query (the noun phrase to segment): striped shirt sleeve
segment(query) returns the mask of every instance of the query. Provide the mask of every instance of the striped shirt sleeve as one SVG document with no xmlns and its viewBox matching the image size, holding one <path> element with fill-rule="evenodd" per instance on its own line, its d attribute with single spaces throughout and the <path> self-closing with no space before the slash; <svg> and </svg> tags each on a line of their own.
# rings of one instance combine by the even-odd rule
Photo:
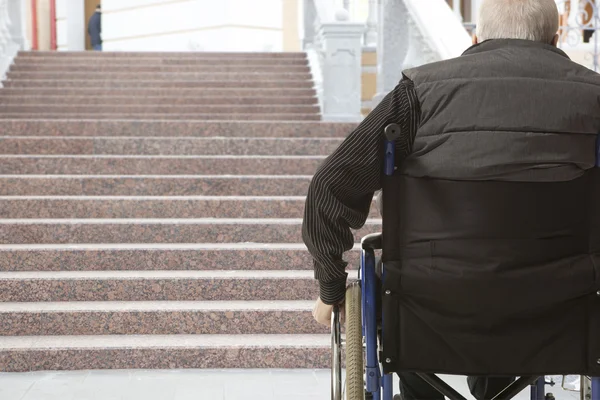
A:
<svg viewBox="0 0 600 400">
<path fill-rule="evenodd" d="M 325 161 L 316 172 L 309 187 L 305 207 L 302 234 L 305 243 L 314 260 L 315 277 L 319 282 L 321 300 L 326 304 L 337 304 L 344 300 L 347 274 L 345 270 L 347 264 L 342 257 L 344 252 L 353 249 L 354 239 L 351 229 L 359 229 L 364 225 L 368 216 L 374 193 L 382 187 L 384 137 L 384 127 L 391 123 L 396 123 L 401 127 L 403 136 L 397 142 L 397 154 L 408 154 L 421 115 L 412 82 L 405 78 L 380 103 Z"/>
</svg>

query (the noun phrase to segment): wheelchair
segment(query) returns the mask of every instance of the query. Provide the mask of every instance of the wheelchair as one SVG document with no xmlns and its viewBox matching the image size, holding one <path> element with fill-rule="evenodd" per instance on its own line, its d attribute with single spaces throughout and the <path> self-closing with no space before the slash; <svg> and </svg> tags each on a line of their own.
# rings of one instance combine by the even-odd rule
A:
<svg viewBox="0 0 600 400">
<path fill-rule="evenodd" d="M 469 375 L 473 372 L 450 367 L 442 371 L 425 367 L 421 370 L 411 369 L 400 369 L 389 366 L 394 362 L 390 357 L 396 356 L 399 352 L 390 352 L 383 337 L 389 332 L 385 329 L 396 330 L 389 335 L 394 338 L 399 337 L 398 324 L 388 323 L 382 310 L 385 305 L 385 298 L 393 294 L 385 288 L 386 267 L 386 258 L 381 264 L 376 261 L 376 251 L 384 249 L 387 243 L 380 232 L 365 236 L 361 242 L 362 251 L 358 276 L 358 280 L 351 282 L 347 288 L 345 300 L 345 337 L 342 336 L 342 327 L 339 308 L 334 306 L 331 325 L 332 367 L 331 376 L 331 400 L 390 400 L 402 398 L 394 395 L 393 382 L 393 372 L 412 372 L 448 399 L 453 400 L 466 400 L 461 394 L 436 375 L 436 373 L 445 373 L 453 375 Z M 590 377 L 587 368 L 585 373 L 572 371 L 537 370 L 532 373 L 525 374 L 526 370 L 520 369 L 516 379 L 495 397 L 494 400 L 509 400 L 530 386 L 531 400 L 554 400 L 552 393 L 546 393 L 546 386 L 555 382 L 546 382 L 546 375 L 567 375 L 568 373 L 581 375 L 581 386 L 580 395 L 582 400 L 600 400 L 600 377 Z M 385 128 L 385 174 L 383 190 L 383 233 L 387 232 L 386 227 L 387 208 L 386 203 L 397 204 L 399 194 L 396 186 L 390 183 L 396 170 L 395 161 L 395 141 L 399 136 L 399 127 L 393 123 Z M 344 386 L 342 374 L 343 358 L 344 352 L 346 370 Z M 600 290 L 594 289 L 593 296 L 600 296 Z M 600 143 L 596 150 L 600 157 Z M 425 341 L 419 345 L 428 346 Z"/>
</svg>

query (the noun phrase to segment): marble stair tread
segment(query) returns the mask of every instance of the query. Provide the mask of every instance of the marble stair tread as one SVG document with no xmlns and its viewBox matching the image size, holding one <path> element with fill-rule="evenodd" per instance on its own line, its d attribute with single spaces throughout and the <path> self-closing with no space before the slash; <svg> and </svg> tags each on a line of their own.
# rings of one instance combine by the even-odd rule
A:
<svg viewBox="0 0 600 400">
<path fill-rule="evenodd" d="M 307 66 L 309 61 L 305 58 L 282 58 L 276 59 L 243 57 L 226 59 L 214 57 L 210 58 L 193 58 L 187 57 L 169 58 L 147 57 L 95 58 L 86 59 L 75 57 L 54 58 L 52 57 L 17 57 L 14 62 L 16 65 L 61 65 L 85 64 L 90 68 L 94 68 L 98 66 L 120 66 L 124 68 L 134 68 L 139 65 L 194 66 L 198 67 L 207 66 L 229 65 L 250 66 L 271 66 L 275 65 L 284 66 Z"/>
<path fill-rule="evenodd" d="M 216 279 L 251 279 L 256 280 L 293 279 L 304 279 L 309 278 L 314 279 L 314 273 L 310 270 L 209 270 L 205 271 L 201 270 L 162 270 L 112 271 L 107 271 L 6 271 L 0 272 L 0 281 L 23 280 L 87 280 L 91 279 L 98 280 L 119 280 L 138 279 L 142 280 L 159 279 L 170 279 L 174 280 L 187 279 L 205 280 Z"/>
<path fill-rule="evenodd" d="M 311 93 L 298 93 L 298 96 L 275 93 L 269 96 L 259 92 L 253 95 L 249 93 L 242 93 L 238 96 L 226 96 L 226 93 L 207 93 L 197 96 L 174 96 L 170 94 L 159 96 L 153 93 L 149 96 L 145 96 L 141 93 L 137 95 L 133 94 L 128 95 L 118 92 L 113 94 L 107 93 L 100 96 L 83 96 L 76 93 L 63 95 L 51 94 L 38 94 L 34 95 L 27 93 L 4 94 L 0 90 L 0 105 L 52 105 L 144 105 L 152 106 L 203 105 L 267 105 L 272 106 L 284 104 L 313 105 L 318 104 L 318 99 Z"/>
<path fill-rule="evenodd" d="M 280 156 L 224 155 L 163 156 L 157 155 L 40 155 L 33 156 L 23 155 L 0 155 L 0 175 L 33 174 L 78 174 L 83 175 L 96 174 L 103 175 L 144 174 L 152 170 L 155 174 L 176 175 L 185 175 L 198 173 L 207 174 L 241 175 L 251 171 L 256 174 L 275 175 L 308 175 L 313 174 L 326 157 L 322 155 L 296 156 L 285 155 Z"/>
<path fill-rule="evenodd" d="M 71 243 L 190 243 L 205 242 L 234 243 L 253 242 L 298 243 L 302 241 L 302 220 L 289 218 L 279 219 L 275 218 L 257 219 L 226 218 L 150 219 L 113 219 L 0 219 L 0 244 Z M 381 231 L 381 220 L 373 219 L 367 221 L 364 227 L 354 232 L 355 241 L 359 242 L 364 235 Z"/>
<path fill-rule="evenodd" d="M 213 137 L 217 136 L 233 138 L 264 137 L 301 137 L 305 138 L 314 137 L 344 138 L 356 127 L 356 123 L 335 123 L 315 121 L 247 121 L 159 121 L 145 120 L 133 121 L 123 120 L 119 121 L 99 120 L 88 118 L 84 120 L 46 120 L 40 117 L 29 120 L 20 120 L 0 119 L 0 132 L 7 133 L 13 136 L 69 136 L 92 137 L 99 136 L 124 137 L 164 137 L 166 133 L 176 134 L 177 137 Z"/>
<path fill-rule="evenodd" d="M 261 65 L 252 65 L 251 60 L 249 65 L 233 64 L 218 65 L 210 64 L 202 66 L 201 71 L 205 73 L 214 72 L 288 72 L 309 73 L 310 69 L 308 65 L 298 64 L 283 64 L 273 63 Z M 45 72 L 79 72 L 89 67 L 89 64 L 84 61 L 75 61 L 72 63 L 37 63 L 33 62 L 23 63 L 16 63 L 10 66 L 9 71 L 18 72 L 34 71 Z M 192 65 L 168 65 L 153 63 L 145 64 L 135 64 L 126 69 L 129 72 L 171 72 L 175 73 L 180 72 L 200 72 L 200 67 Z M 95 71 L 102 72 L 123 72 L 123 65 L 105 64 L 98 66 L 94 66 Z"/>
<path fill-rule="evenodd" d="M 329 328 L 316 323 L 312 316 L 312 309 L 314 304 L 313 300 L 295 300 L 195 301 L 84 301 L 0 303 L 0 336 L 27 335 L 115 335 L 148 334 L 306 334 L 327 333 Z"/>
<path fill-rule="evenodd" d="M 100 197 L 88 196 L 68 197 L 70 196 L 54 197 L 0 196 L 0 218 L 10 219 L 41 218 L 203 218 L 302 218 L 304 214 L 305 196 L 279 196 L 275 197 L 241 196 L 182 196 L 123 197 L 112 196 Z M 370 216 L 374 218 L 378 217 L 377 207 L 371 207 Z"/>
<path fill-rule="evenodd" d="M 200 347 L 198 348 L 229 346 L 236 347 L 245 347 L 268 346 L 278 348 L 311 347 L 326 348 L 330 351 L 331 341 L 331 336 L 327 334 L 320 335 L 129 335 L 125 336 L 107 335 L 42 336 L 29 336 L 25 337 L 11 336 L 0 337 L 0 352 L 8 350 L 63 349 L 91 349 L 95 348 L 112 349 L 147 348 Z"/>
<path fill-rule="evenodd" d="M 4 87 L 47 87 L 65 88 L 74 87 L 97 88 L 110 88 L 114 87 L 123 88 L 227 88 L 302 88 L 309 89 L 314 87 L 313 81 L 309 80 L 280 79 L 246 80 L 226 79 L 201 81 L 189 78 L 177 80 L 162 80 L 158 79 L 152 80 L 130 80 L 126 79 L 116 80 L 96 80 L 92 81 L 84 79 L 68 79 L 63 80 L 45 79 L 26 79 L 8 80 L 3 82 Z"/>
<path fill-rule="evenodd" d="M 27 155 L 282 155 L 330 155 L 342 142 L 344 138 L 275 138 L 271 137 L 259 138 L 192 137 L 66 137 L 0 136 L 0 154 Z"/>
<path fill-rule="evenodd" d="M 296 335 L 120 335 L 0 337 L 0 369 L 6 372 L 17 372 L 47 370 L 117 369 L 229 368 L 329 368 L 331 356 L 330 335 L 326 334 Z"/>
<path fill-rule="evenodd" d="M 83 301 L 241 301 L 274 300 L 283 301 L 316 299 L 318 295 L 318 286 L 312 271 L 308 270 L 236 270 L 188 271 L 184 270 L 166 271 L 138 271 L 38 271 L 0 272 L 0 302 L 60 302 Z"/>
<path fill-rule="evenodd" d="M 269 71 L 265 72 L 255 71 L 217 71 L 211 72 L 202 70 L 193 72 L 160 72 L 151 72 L 129 71 L 109 72 L 97 71 L 93 75 L 86 72 L 71 72 L 67 74 L 63 71 L 51 72 L 53 71 L 13 71 L 9 70 L 6 75 L 8 80 L 20 80 L 18 79 L 35 80 L 39 79 L 46 80 L 50 79 L 57 80 L 69 80 L 86 79 L 91 81 L 108 80 L 192 80 L 196 81 L 229 80 L 233 79 L 238 80 L 245 80 L 250 79 L 258 81 L 265 80 L 269 81 L 278 79 L 287 80 L 310 80 L 312 75 L 307 71 L 303 72 Z"/>
<path fill-rule="evenodd" d="M 259 300 L 249 301 L 242 301 L 88 301 L 80 302 L 76 301 L 60 302 L 0 302 L 0 313 L 8 313 L 21 312 L 34 313 L 98 311 L 112 312 L 117 311 L 242 311 L 260 310 L 265 311 L 310 311 L 314 305 L 314 300 L 295 300 L 291 301 L 277 300 Z"/>
<path fill-rule="evenodd" d="M 236 97 L 290 97 L 316 97 L 316 92 L 314 88 L 195 88 L 178 88 L 174 89 L 164 88 L 84 88 L 45 88 L 35 87 L 31 88 L 23 87 L 3 87 L 0 94 L 12 98 L 12 96 L 32 96 L 39 99 L 48 96 L 60 98 L 79 97 L 85 97 L 88 101 L 92 101 L 91 96 L 98 101 L 106 101 L 105 99 L 114 97 L 137 98 L 150 98 L 163 97 L 172 98 L 176 97 L 181 101 L 192 101 L 196 99 L 229 98 Z M 35 120 L 40 118 L 32 118 Z"/>
<path fill-rule="evenodd" d="M 296 243 L 221 243 L 175 244 L 144 243 L 126 244 L 26 244 L 0 245 L 0 271 L 112 271 L 131 270 L 140 271 L 179 270 L 202 271 L 225 270 L 313 270 L 312 259 L 304 244 Z M 357 267 L 361 249 L 357 243 L 352 251 L 347 252 L 344 257 L 349 263 L 349 267 Z"/>
<path fill-rule="evenodd" d="M 287 104 L 267 105 L 217 105 L 213 104 L 205 105 L 162 105 L 110 104 L 78 105 L 50 104 L 13 104 L 0 104 L 0 114 L 23 113 L 58 114 L 88 114 L 92 116 L 96 114 L 141 114 L 158 115 L 173 114 L 177 115 L 192 114 L 192 118 L 196 114 L 202 115 L 223 114 L 250 114 L 254 113 L 263 115 L 276 114 L 302 114 L 319 113 L 318 105 Z"/>
<path fill-rule="evenodd" d="M 214 114 L 197 114 L 193 113 L 181 114 L 144 114 L 136 113 L 132 114 L 118 113 L 97 113 L 92 115 L 94 119 L 115 120 L 129 120 L 136 121 L 140 120 L 151 121 L 179 120 L 184 121 L 268 121 L 320 121 L 321 115 L 316 113 L 306 114 L 295 113 L 277 114 L 261 114 L 257 113 L 243 114 L 218 113 Z M 50 120 L 55 119 L 70 119 L 74 120 L 90 118 L 90 114 L 84 113 L 22 113 L 0 113 L 0 122 L 3 118 L 10 119 L 24 119 L 28 120 L 38 118 L 42 118 Z"/>
<path fill-rule="evenodd" d="M 181 57 L 184 58 L 224 58 L 228 59 L 235 58 L 259 58 L 274 59 L 305 58 L 307 53 L 301 52 L 205 52 L 183 52 L 161 51 L 113 51 L 93 52 L 71 51 L 63 51 L 59 52 L 53 51 L 42 51 L 33 52 L 27 51 L 19 51 L 17 55 L 20 58 L 28 57 L 35 58 L 67 58 L 74 57 L 82 59 L 93 59 L 102 58 L 109 59 L 116 58 L 120 59 L 126 57 L 137 57 L 141 58 L 156 57 L 160 59 Z"/>
<path fill-rule="evenodd" d="M 6 196 L 23 195 L 72 195 L 99 196 L 103 195 L 142 196 L 222 195 L 230 196 L 235 195 L 251 196 L 256 195 L 274 196 L 285 195 L 306 195 L 312 175 L 129 175 L 116 176 L 112 175 L 31 175 L 0 175 L 0 195 Z"/>
</svg>

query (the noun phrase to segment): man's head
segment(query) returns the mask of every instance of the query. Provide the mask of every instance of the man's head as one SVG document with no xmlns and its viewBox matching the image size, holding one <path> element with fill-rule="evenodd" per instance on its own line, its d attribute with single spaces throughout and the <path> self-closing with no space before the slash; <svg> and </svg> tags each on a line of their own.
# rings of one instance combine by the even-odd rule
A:
<svg viewBox="0 0 600 400">
<path fill-rule="evenodd" d="M 477 35 L 474 39 L 474 43 L 480 42 L 490 39 L 522 39 L 556 45 L 558 38 L 559 18 L 557 5 L 554 0 L 483 0 L 480 8 Z"/>
<path fill-rule="evenodd" d="M 96 12 L 100 13 L 101 11 L 101 6 L 99 3 L 96 7 Z"/>
</svg>

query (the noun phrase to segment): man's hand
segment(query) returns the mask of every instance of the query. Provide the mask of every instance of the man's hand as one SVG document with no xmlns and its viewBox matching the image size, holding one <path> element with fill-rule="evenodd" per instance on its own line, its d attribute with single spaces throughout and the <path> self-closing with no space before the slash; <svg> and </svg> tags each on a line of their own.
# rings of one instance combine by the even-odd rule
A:
<svg viewBox="0 0 600 400">
<path fill-rule="evenodd" d="M 319 298 L 318 298 L 313 309 L 313 316 L 316 321 L 320 324 L 327 326 L 331 326 L 331 321 L 333 309 L 333 305 L 327 305 Z M 344 304 L 339 305 L 340 309 L 340 318 L 343 322 L 345 314 Z"/>
</svg>

